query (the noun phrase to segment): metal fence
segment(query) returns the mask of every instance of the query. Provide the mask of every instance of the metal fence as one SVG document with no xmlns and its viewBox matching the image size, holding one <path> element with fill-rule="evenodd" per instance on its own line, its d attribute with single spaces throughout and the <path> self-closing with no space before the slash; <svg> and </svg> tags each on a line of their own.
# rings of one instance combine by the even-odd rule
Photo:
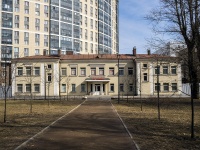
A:
<svg viewBox="0 0 200 150">
<path fill-rule="evenodd" d="M 0 97 L 1 99 L 5 98 L 5 86 L 0 86 Z M 6 87 L 7 91 L 7 97 L 10 98 L 12 97 L 12 88 L 13 87 L 10 86 Z"/>
<path fill-rule="evenodd" d="M 191 94 L 191 88 L 189 83 L 184 83 L 186 84 L 182 84 L 182 91 L 183 95 L 188 96 L 192 95 Z M 199 96 L 200 94 L 200 83 L 199 85 Z"/>
</svg>

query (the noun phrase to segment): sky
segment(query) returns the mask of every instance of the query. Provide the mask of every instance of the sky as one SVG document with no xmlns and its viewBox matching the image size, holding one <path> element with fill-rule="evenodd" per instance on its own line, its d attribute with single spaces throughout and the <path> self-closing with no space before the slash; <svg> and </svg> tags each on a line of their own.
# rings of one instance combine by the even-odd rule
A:
<svg viewBox="0 0 200 150">
<path fill-rule="evenodd" d="M 152 8 L 153 8 L 157 5 L 159 0 L 119 0 L 119 50 L 121 54 L 128 54 L 132 53 L 132 50 L 135 45 L 138 53 L 146 53 L 148 48 L 146 39 L 151 37 L 154 35 L 151 29 L 151 26 L 149 22 L 144 18 Z"/>
</svg>

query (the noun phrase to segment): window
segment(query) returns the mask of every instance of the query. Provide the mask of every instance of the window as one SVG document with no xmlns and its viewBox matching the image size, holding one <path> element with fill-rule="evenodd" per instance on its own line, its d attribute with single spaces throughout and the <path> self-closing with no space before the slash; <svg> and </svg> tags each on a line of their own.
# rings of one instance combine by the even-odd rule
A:
<svg viewBox="0 0 200 150">
<path fill-rule="evenodd" d="M 160 83 L 156 84 L 158 83 L 155 83 L 155 91 L 159 91 L 158 90 L 160 91 Z"/>
<path fill-rule="evenodd" d="M 76 68 L 71 68 L 71 75 L 74 76 L 76 75 Z"/>
<path fill-rule="evenodd" d="M 34 84 L 34 92 L 40 92 L 40 84 Z"/>
<path fill-rule="evenodd" d="M 113 77 L 114 73 L 114 68 L 109 68 L 109 75 L 112 75 Z"/>
<path fill-rule="evenodd" d="M 61 68 L 61 74 L 62 76 L 66 76 L 67 74 L 67 69 L 65 68 Z"/>
<path fill-rule="evenodd" d="M 76 85 L 74 84 L 72 84 L 72 92 L 76 92 Z"/>
<path fill-rule="evenodd" d="M 133 68 L 128 68 L 128 75 L 133 75 Z"/>
<path fill-rule="evenodd" d="M 81 68 L 81 75 L 84 76 L 86 75 L 86 68 Z"/>
<path fill-rule="evenodd" d="M 61 92 L 66 93 L 66 84 L 62 84 L 61 87 Z"/>
<path fill-rule="evenodd" d="M 143 77 L 144 81 L 148 81 L 148 78 L 147 73 L 143 73 Z"/>
<path fill-rule="evenodd" d="M 35 55 L 39 55 L 40 54 L 39 49 L 35 49 Z"/>
<path fill-rule="evenodd" d="M 19 56 L 19 48 L 18 47 L 14 47 L 14 58 L 18 58 Z"/>
<path fill-rule="evenodd" d="M 110 92 L 114 92 L 114 84 L 110 84 Z"/>
<path fill-rule="evenodd" d="M 155 69 L 155 74 L 160 74 L 160 66 L 156 66 Z"/>
<path fill-rule="evenodd" d="M 51 69 L 52 67 L 51 63 L 50 65 L 49 63 L 47 66 L 48 69 Z"/>
<path fill-rule="evenodd" d="M 143 64 L 143 68 L 147 68 L 147 64 Z"/>
<path fill-rule="evenodd" d="M 23 85 L 21 84 L 17 84 L 17 92 L 23 92 Z"/>
<path fill-rule="evenodd" d="M 169 91 L 169 83 L 163 83 L 164 91 Z"/>
<path fill-rule="evenodd" d="M 18 76 L 22 76 L 23 74 L 23 68 L 22 67 L 18 67 Z"/>
<path fill-rule="evenodd" d="M 81 84 L 81 92 L 85 92 L 86 90 L 85 91 L 86 87 L 85 89 L 85 84 Z"/>
<path fill-rule="evenodd" d="M 24 48 L 24 56 L 29 56 L 29 49 L 28 48 Z"/>
<path fill-rule="evenodd" d="M 51 73 L 48 73 L 47 80 L 49 82 L 53 81 L 52 80 Z"/>
<path fill-rule="evenodd" d="M 172 91 L 177 91 L 177 83 L 172 83 Z"/>
<path fill-rule="evenodd" d="M 124 68 L 119 68 L 119 75 L 124 75 Z"/>
<path fill-rule="evenodd" d="M 29 76 L 31 75 L 31 67 L 26 67 L 26 75 Z"/>
<path fill-rule="evenodd" d="M 124 90 L 124 84 L 120 84 L 120 92 L 123 92 Z"/>
<path fill-rule="evenodd" d="M 91 75 L 96 75 L 96 68 L 91 68 Z"/>
<path fill-rule="evenodd" d="M 34 70 L 34 75 L 35 75 L 39 76 L 40 74 L 40 67 L 35 67 Z"/>
<path fill-rule="evenodd" d="M 104 75 L 104 68 L 99 68 L 99 75 Z"/>
<path fill-rule="evenodd" d="M 168 74 L 168 66 L 163 66 L 163 74 Z"/>
<path fill-rule="evenodd" d="M 176 74 L 176 66 L 171 66 L 171 74 Z"/>
<path fill-rule="evenodd" d="M 31 92 L 31 84 L 26 84 L 26 92 Z"/>
<path fill-rule="evenodd" d="M 133 84 L 129 84 L 129 92 L 133 92 Z"/>
</svg>

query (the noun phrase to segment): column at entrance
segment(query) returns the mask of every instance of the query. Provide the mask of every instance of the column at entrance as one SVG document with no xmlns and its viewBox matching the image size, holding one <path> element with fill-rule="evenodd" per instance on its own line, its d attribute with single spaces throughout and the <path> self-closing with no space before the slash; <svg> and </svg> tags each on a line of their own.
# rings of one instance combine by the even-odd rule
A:
<svg viewBox="0 0 200 150">
<path fill-rule="evenodd" d="M 103 88 L 103 83 L 100 84 L 101 88 L 100 86 L 101 90 L 101 95 L 104 95 Z"/>
</svg>

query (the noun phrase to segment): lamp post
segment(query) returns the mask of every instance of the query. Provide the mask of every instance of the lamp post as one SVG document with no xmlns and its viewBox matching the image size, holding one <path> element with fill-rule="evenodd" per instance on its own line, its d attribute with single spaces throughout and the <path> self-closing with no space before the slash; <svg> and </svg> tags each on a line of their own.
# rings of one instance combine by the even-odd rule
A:
<svg viewBox="0 0 200 150">
<path fill-rule="evenodd" d="M 46 101 L 46 72 L 47 66 L 44 66 L 44 89 L 45 99 Z"/>
<path fill-rule="evenodd" d="M 5 57 L 4 58 L 4 74 L 5 76 L 4 81 L 5 79 L 4 85 L 5 83 L 4 88 L 4 102 L 5 100 L 4 105 L 4 124 L 6 122 L 6 118 L 7 114 L 6 116 L 7 110 L 7 46 L 4 53 Z"/>
<path fill-rule="evenodd" d="M 117 53 L 118 63 L 118 103 L 119 105 L 120 97 L 120 90 L 119 77 L 119 59 L 120 55 L 118 54 Z"/>
</svg>

